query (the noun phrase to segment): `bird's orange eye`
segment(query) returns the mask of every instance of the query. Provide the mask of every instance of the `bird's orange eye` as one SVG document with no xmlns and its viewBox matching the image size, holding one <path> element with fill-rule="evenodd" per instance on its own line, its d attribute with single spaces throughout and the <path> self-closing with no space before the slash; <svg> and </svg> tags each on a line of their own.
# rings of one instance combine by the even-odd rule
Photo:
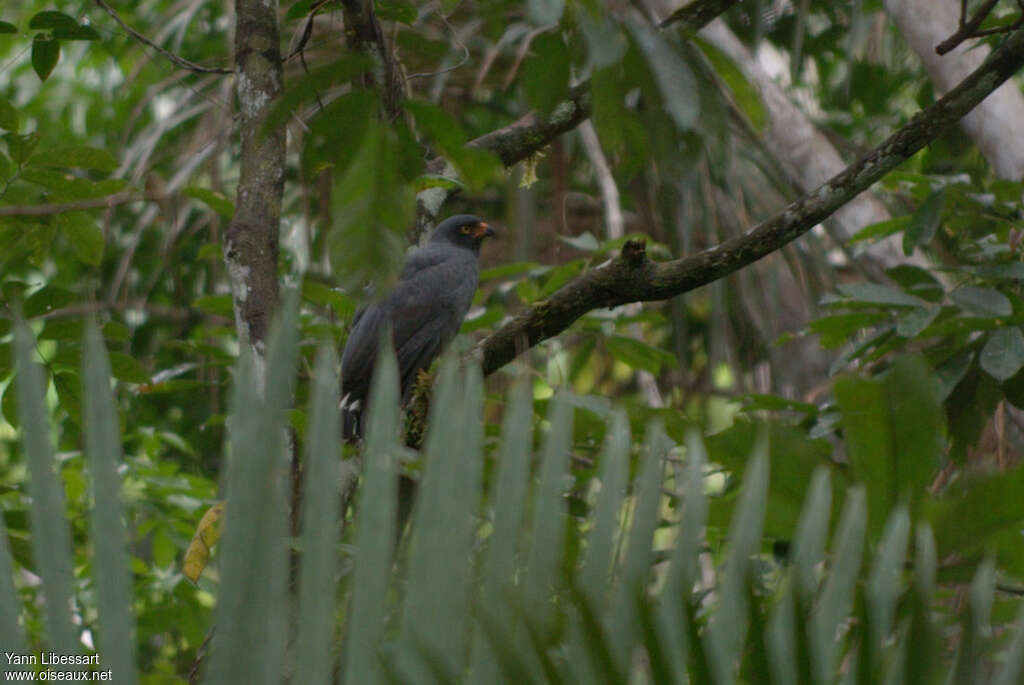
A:
<svg viewBox="0 0 1024 685">
<path fill-rule="evenodd" d="M 469 234 L 471 230 L 472 227 L 469 225 L 464 225 L 460 227 L 460 229 L 461 233 L 465 234 Z"/>
</svg>

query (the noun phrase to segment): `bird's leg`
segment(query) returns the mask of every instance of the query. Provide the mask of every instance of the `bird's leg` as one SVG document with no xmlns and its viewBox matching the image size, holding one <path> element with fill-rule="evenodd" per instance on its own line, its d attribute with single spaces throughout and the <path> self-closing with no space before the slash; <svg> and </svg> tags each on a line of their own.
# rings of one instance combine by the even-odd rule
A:
<svg viewBox="0 0 1024 685">
<path fill-rule="evenodd" d="M 405 442 L 406 446 L 417 450 L 421 448 L 425 437 L 427 418 L 431 396 L 432 375 L 426 371 L 421 369 L 417 373 L 411 389 L 407 403 L 407 409 L 405 425 Z"/>
</svg>

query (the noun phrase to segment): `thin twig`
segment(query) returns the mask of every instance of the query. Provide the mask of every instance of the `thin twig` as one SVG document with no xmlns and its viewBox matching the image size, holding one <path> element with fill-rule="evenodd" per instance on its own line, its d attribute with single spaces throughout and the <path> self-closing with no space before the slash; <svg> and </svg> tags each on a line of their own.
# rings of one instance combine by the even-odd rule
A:
<svg viewBox="0 0 1024 685">
<path fill-rule="evenodd" d="M 129 26 L 105 0 L 95 0 L 97 5 L 111 16 L 121 28 L 136 40 L 152 48 L 176 66 L 197 73 L 206 73 L 229 74 L 233 73 L 233 69 L 217 67 L 205 67 L 181 57 L 167 50 Z"/>
<path fill-rule="evenodd" d="M 317 0 L 311 7 L 298 44 L 288 55 L 284 61 L 289 61 L 297 55 L 301 55 L 312 35 L 313 31 L 315 17 L 319 14 L 320 10 L 330 2 L 330 0 Z"/>
<path fill-rule="evenodd" d="M 457 46 L 461 48 L 463 52 L 461 59 L 454 65 L 435 71 L 429 72 L 415 73 L 408 76 L 404 79 L 407 82 L 415 78 L 421 78 L 445 74 L 456 70 L 460 68 L 468 62 L 470 58 L 470 52 L 468 48 L 458 37 L 457 33 L 443 13 L 439 10 L 438 14 Z"/>
<path fill-rule="evenodd" d="M 951 36 L 939 44 L 935 49 L 937 54 L 944 55 L 951 51 L 967 39 L 978 36 L 977 30 L 991 12 L 999 0 L 989 0 L 978 9 L 970 19 L 966 19 L 966 2 L 962 2 L 958 30 Z"/>
<path fill-rule="evenodd" d="M 167 199 L 167 195 L 160 192 L 142 192 L 126 191 L 105 196 L 60 203 L 52 203 L 28 205 L 15 205 L 0 207 L 0 217 L 9 216 L 44 216 L 58 214 L 71 211 L 110 208 L 118 205 L 142 201 L 161 201 Z"/>
</svg>

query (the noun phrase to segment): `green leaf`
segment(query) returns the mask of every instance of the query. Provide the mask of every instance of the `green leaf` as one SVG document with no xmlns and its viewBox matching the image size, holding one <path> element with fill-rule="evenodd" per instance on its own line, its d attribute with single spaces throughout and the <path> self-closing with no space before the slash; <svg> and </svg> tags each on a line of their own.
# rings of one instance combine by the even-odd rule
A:
<svg viewBox="0 0 1024 685">
<path fill-rule="evenodd" d="M 77 145 L 75 146 L 64 146 L 43 150 L 36 153 L 27 161 L 29 165 L 39 167 L 81 168 L 109 172 L 117 169 L 117 160 L 106 150 L 89 146 Z"/>
<path fill-rule="evenodd" d="M 2 134 L 5 141 L 11 158 L 20 165 L 24 163 L 31 155 L 38 143 L 41 137 L 38 131 L 23 135 L 12 132 Z"/>
<path fill-rule="evenodd" d="M 609 430 L 606 434 L 602 452 L 600 477 L 601 489 L 593 510 L 593 527 L 588 535 L 587 554 L 578 573 L 579 588 L 590 597 L 592 601 L 601 605 L 607 600 L 609 577 L 612 572 L 617 531 L 628 478 L 628 454 L 630 443 L 630 429 L 627 417 L 619 410 L 612 415 Z"/>
<path fill-rule="evenodd" d="M 285 21 L 291 21 L 299 18 L 303 18 L 310 14 L 312 7 L 312 0 L 296 0 L 288 9 L 285 15 Z"/>
<path fill-rule="evenodd" d="M 896 331 L 899 336 L 910 338 L 915 337 L 927 328 L 935 319 L 941 311 L 941 307 L 933 306 L 931 307 L 921 307 L 914 309 L 900 317 L 897 323 Z"/>
<path fill-rule="evenodd" d="M 581 251 L 592 252 L 598 249 L 600 246 L 596 238 L 589 231 L 585 231 L 577 236 L 568 236 L 558 235 L 557 237 L 564 242 Z"/>
<path fill-rule="evenodd" d="M 120 494 L 121 482 L 118 472 L 122 458 L 118 417 L 110 386 L 110 369 L 102 339 L 94 324 L 90 324 L 86 337 L 84 359 L 84 429 L 93 485 L 92 540 L 95 547 L 95 578 L 99 609 L 100 645 L 104 655 L 104 663 L 123 675 L 122 679 L 130 685 L 135 682 L 135 618 L 132 611 L 132 584 L 128 553 L 128 538 L 123 521 L 124 515 Z"/>
<path fill-rule="evenodd" d="M 473 458 L 482 444 L 482 378 L 478 367 L 470 367 L 462 374 L 454 357 L 449 355 L 443 362 L 432 398 L 425 446 L 426 464 L 411 528 L 408 570 L 399 642 L 407 647 L 399 651 L 401 672 L 411 671 L 416 645 L 422 646 L 446 668 L 459 667 L 465 648 L 463 643 L 470 599 L 470 563 L 474 534 L 473 518 L 481 486 L 482 462 Z M 464 416 L 465 424 L 444 420 L 451 416 Z M 444 625 L 452 631 L 436 631 L 436 625 Z"/>
<path fill-rule="evenodd" d="M 875 561 L 866 583 L 865 592 L 870 619 L 869 624 L 872 634 L 869 641 L 873 649 L 879 649 L 890 632 L 895 613 L 897 599 L 901 591 L 901 581 L 911 526 L 910 517 L 906 508 L 901 506 L 896 509 L 888 519 L 876 553 Z"/>
<path fill-rule="evenodd" d="M 231 454 L 241 457 L 228 460 L 224 531 L 219 544 L 221 582 L 219 586 L 215 618 L 218 625 L 233 625 L 233 630 L 214 633 L 207 673 L 208 682 L 265 682 L 269 673 L 283 673 L 289 621 L 288 574 L 288 547 L 282 540 L 288 535 L 287 494 L 291 487 L 290 474 L 281 470 L 288 460 L 285 442 L 285 415 L 293 393 L 298 329 L 295 298 L 287 297 L 281 322 L 274 325 L 266 360 L 265 382 L 258 387 L 248 346 L 244 346 L 235 377 L 230 425 Z M 253 659 L 253 645 L 260 645 L 260 659 Z"/>
<path fill-rule="evenodd" d="M 530 18 L 535 24 L 540 25 L 557 24 L 560 20 L 564 11 L 565 5 L 565 0 L 528 0 L 528 13 Z"/>
<path fill-rule="evenodd" d="M 696 626 L 689 624 L 688 610 L 691 604 L 692 589 L 699 575 L 698 561 L 707 519 L 707 500 L 704 488 L 704 466 L 706 462 L 706 455 L 699 433 L 692 429 L 686 436 L 686 456 L 683 510 L 678 529 L 678 533 L 660 603 L 659 622 L 669 644 L 683 647 L 670 651 L 668 656 L 678 682 L 683 682 L 682 676 L 686 671 L 686 661 L 700 658 L 703 648 L 699 641 L 688 644 L 687 632 L 696 633 Z M 707 678 L 698 682 L 710 682 Z"/>
<path fill-rule="evenodd" d="M 325 91 L 350 81 L 373 66 L 372 60 L 367 56 L 359 54 L 346 54 L 314 69 L 307 75 L 296 79 L 274 103 L 269 113 L 263 130 L 264 134 L 277 129 L 302 110 L 305 103 L 317 103 Z M 320 112 L 317 118 L 335 119 L 329 112 L 331 105 L 337 105 L 337 99 Z M 354 91 L 367 95 L 367 91 Z M 334 120 L 330 124 L 341 123 Z"/>
<path fill-rule="evenodd" d="M 48 38 L 40 34 L 34 38 L 32 46 L 31 61 L 34 70 L 41 81 L 45 81 L 52 72 L 58 61 L 60 56 L 60 44 L 59 40 L 52 38 Z"/>
<path fill-rule="evenodd" d="M 218 263 L 223 260 L 223 246 L 218 242 L 210 242 L 201 246 L 196 254 L 196 261 L 210 261 Z"/>
<path fill-rule="evenodd" d="M 0 413 L 2 413 L 4 420 L 13 427 L 18 428 L 20 424 L 17 405 L 16 392 L 17 379 L 15 378 L 8 386 L 0 400 Z"/>
<path fill-rule="evenodd" d="M 0 530 L 0 642 L 9 646 L 9 653 L 27 654 L 28 650 L 19 620 L 21 609 L 19 596 L 14 584 L 15 573 L 12 564 L 7 530 Z M 6 663 L 0 663 L 0 673 L 10 673 L 11 671 Z"/>
<path fill-rule="evenodd" d="M 696 126 L 700 112 L 700 100 L 696 79 L 689 67 L 676 50 L 674 46 L 651 28 L 646 22 L 631 21 L 627 24 L 636 43 L 644 54 L 653 73 L 663 100 L 665 109 L 679 130 L 684 131 L 692 130 Z"/>
<path fill-rule="evenodd" d="M 45 402 L 46 382 L 42 370 L 35 361 L 35 342 L 26 325 L 20 323 L 15 330 L 15 343 L 18 371 L 16 389 L 19 416 L 22 426 L 21 436 L 28 461 L 33 551 L 36 573 L 42 578 L 48 645 L 53 649 L 70 655 L 79 653 L 77 631 L 72 624 L 71 607 L 73 576 L 70 533 L 66 515 L 65 495 L 55 471 L 54 454 Z"/>
<path fill-rule="evenodd" d="M 769 482 L 768 440 L 765 436 L 757 441 L 745 472 L 736 512 L 729 529 L 730 548 L 723 569 L 719 589 L 720 605 L 708 628 L 708 642 L 712 665 L 717 676 L 717 682 L 728 682 L 733 662 L 739 654 L 747 636 L 749 606 L 744 588 L 751 574 L 751 558 L 757 551 L 761 542 Z"/>
<path fill-rule="evenodd" d="M 571 60 L 567 46 L 559 34 L 555 32 L 542 34 L 533 40 L 530 47 L 530 55 L 523 64 L 522 80 L 525 97 L 529 105 L 542 114 L 549 114 L 566 97 L 569 86 Z"/>
<path fill-rule="evenodd" d="M 303 463 L 304 481 L 302 504 L 302 562 L 300 583 L 297 646 L 297 682 L 317 683 L 330 681 L 332 669 L 332 653 L 335 604 L 329 600 L 334 594 L 338 564 L 337 532 L 340 519 L 337 456 L 340 450 L 341 427 L 338 406 L 339 381 L 336 369 L 337 359 L 332 347 L 326 345 L 318 353 L 313 380 L 309 437 Z M 348 476 L 354 481 L 357 475 L 353 464 L 346 462 Z"/>
<path fill-rule="evenodd" d="M 193 301 L 192 306 L 200 311 L 229 318 L 233 316 L 233 302 L 230 294 L 225 294 L 221 295 L 210 295 L 198 297 Z"/>
<path fill-rule="evenodd" d="M 349 637 L 345 642 L 345 682 L 374 684 L 382 682 L 378 650 L 387 626 L 388 603 L 394 548 L 392 544 L 380 544 L 382 535 L 391 535 L 397 521 L 397 486 L 396 475 L 400 425 L 399 408 L 400 396 L 397 364 L 390 336 L 382 336 L 383 342 L 374 371 L 369 405 L 367 435 L 362 460 L 364 475 L 358 498 L 359 516 L 356 521 L 355 543 L 357 551 L 352 583 L 352 599 L 347 618 Z"/>
<path fill-rule="evenodd" d="M 123 179 L 107 179 L 95 182 L 63 171 L 38 167 L 26 167 L 21 175 L 21 179 L 40 186 L 51 192 L 51 200 L 68 201 L 108 195 L 123 190 L 127 184 Z"/>
<path fill-rule="evenodd" d="M 990 550 L 1001 556 L 1001 546 L 1012 547 L 1015 542 L 1011 539 L 1002 540 L 998 534 L 1007 531 L 1019 531 L 1024 518 L 1024 498 L 1019 496 L 1024 484 L 1024 467 L 1018 465 L 1006 473 L 980 475 L 942 495 L 929 507 L 928 516 L 935 534 L 938 558 L 942 559 L 953 553 L 970 558 Z"/>
<path fill-rule="evenodd" d="M 945 290 L 941 282 L 929 271 L 921 267 L 909 264 L 902 264 L 886 270 L 886 274 L 909 294 L 917 296 L 930 302 L 940 302 L 945 295 Z"/>
<path fill-rule="evenodd" d="M 953 291 L 949 297 L 966 312 L 974 315 L 986 317 L 1007 317 L 1013 314 L 1012 304 L 1004 294 L 994 289 L 965 286 Z"/>
<path fill-rule="evenodd" d="M 935 369 L 936 378 L 940 385 L 941 391 L 940 397 L 945 401 L 967 373 L 970 368 L 974 358 L 974 351 L 970 349 L 964 349 L 939 364 Z"/>
<path fill-rule="evenodd" d="M 839 314 L 823 317 L 812 321 L 809 325 L 810 330 L 820 336 L 821 345 L 826 349 L 832 349 L 848 343 L 854 334 L 887 318 L 886 313 L 874 311 L 858 311 L 856 312 Z"/>
<path fill-rule="evenodd" d="M 55 29 L 52 34 L 54 38 L 62 40 L 80 41 L 93 41 L 100 40 L 101 36 L 92 26 L 86 25 L 79 25 L 74 28 L 60 29 Z"/>
<path fill-rule="evenodd" d="M 614 22 L 601 10 L 597 9 L 597 16 L 594 16 L 585 4 L 581 4 L 576 16 L 581 30 L 587 45 L 588 55 L 592 64 L 598 69 L 604 68 L 620 62 L 626 52 L 628 46 L 618 24 Z"/>
<path fill-rule="evenodd" d="M 760 426 L 738 418 L 732 426 L 706 438 L 706 445 L 710 461 L 720 463 L 731 472 L 738 472 L 746 466 L 746 456 L 756 449 L 758 438 L 767 437 L 769 445 L 770 483 L 767 512 L 764 523 L 765 534 L 776 539 L 792 539 L 813 473 L 818 466 L 829 463 L 830 449 L 826 441 L 808 439 L 803 430 L 779 421 L 773 421 Z M 732 502 L 716 497 L 714 513 L 718 515 Z"/>
<path fill-rule="evenodd" d="M 57 318 L 47 320 L 43 328 L 38 337 L 39 340 L 63 340 L 70 341 L 76 344 L 82 339 L 84 331 L 83 320 L 74 318 Z"/>
<path fill-rule="evenodd" d="M 1024 365 L 1024 334 L 1019 326 L 1010 326 L 996 330 L 991 333 L 981 352 L 979 360 L 982 368 L 997 381 L 1002 382 L 1008 380 L 1019 372 Z"/>
<path fill-rule="evenodd" d="M 841 516 L 834 537 L 831 569 L 828 575 L 815 613 L 811 616 L 812 628 L 809 632 L 809 640 L 818 682 L 829 682 L 833 679 L 838 642 L 835 638 L 837 627 L 847 619 L 855 595 L 854 588 L 860 574 L 861 557 L 863 553 L 866 517 L 864 492 L 862 487 L 855 487 L 847 493 Z"/>
<path fill-rule="evenodd" d="M 138 361 L 129 355 L 121 352 L 110 352 L 110 363 L 113 377 L 119 380 L 135 384 L 148 383 L 150 380 L 150 375 Z"/>
<path fill-rule="evenodd" d="M 393 21 L 412 26 L 416 19 L 418 13 L 414 4 L 408 0 L 378 0 L 375 4 L 376 15 L 380 20 L 389 21 Z"/>
<path fill-rule="evenodd" d="M 466 147 L 467 137 L 463 129 L 456 119 L 437 106 L 426 102 L 409 100 L 402 105 L 413 115 L 419 133 L 454 164 L 467 184 L 474 189 L 479 189 L 498 172 L 501 164 L 499 158 L 491 152 L 471 147 Z M 434 179 L 434 185 L 447 185 L 441 176 Z M 418 186 L 425 180 L 422 175 L 417 178 Z"/>
<path fill-rule="evenodd" d="M 4 21 L 0 21 L 0 34 L 16 34 L 18 31 L 16 26 L 8 22 Z"/>
<path fill-rule="evenodd" d="M 234 215 L 235 209 L 234 203 L 222 194 L 210 189 L 195 186 L 191 186 L 186 188 L 182 191 L 185 195 L 201 201 L 221 216 L 227 219 L 231 219 Z"/>
<path fill-rule="evenodd" d="M 975 270 L 976 275 L 981 278 L 1000 280 L 1024 280 L 1024 263 L 1015 261 L 1001 264 L 985 264 L 977 267 Z"/>
<path fill-rule="evenodd" d="M 1006 658 L 997 678 L 993 681 L 993 685 L 1012 685 L 1019 682 L 1024 675 L 1024 604 L 1022 604 L 1015 623 L 1015 635 L 1006 654 Z"/>
<path fill-rule="evenodd" d="M 301 288 L 301 295 L 304 300 L 317 304 L 331 307 L 340 319 L 347 319 L 351 317 L 355 309 L 355 305 L 351 298 L 339 290 L 332 288 L 325 284 L 306 277 L 303 281 Z"/>
<path fill-rule="evenodd" d="M 24 314 L 26 318 L 30 319 L 69 305 L 76 299 L 75 293 L 57 286 L 47 285 L 34 293 L 24 302 Z"/>
<path fill-rule="evenodd" d="M 653 374 L 659 373 L 664 365 L 675 369 L 678 365 L 678 361 L 673 353 L 661 348 L 653 346 L 636 339 L 616 335 L 608 338 L 606 344 L 609 351 L 617 360 L 621 361 L 634 368 L 648 371 Z"/>
<path fill-rule="evenodd" d="M 658 507 L 661 496 L 661 481 L 664 459 L 671 444 L 659 421 L 652 421 L 648 427 L 645 441 L 646 447 L 643 465 L 634 483 L 635 505 L 633 509 L 633 519 L 621 564 L 619 583 L 609 617 L 613 649 L 625 672 L 630 658 L 631 646 L 635 641 L 639 618 L 636 614 L 637 598 L 643 595 L 652 564 L 653 551 L 652 542 L 658 520 Z"/>
<path fill-rule="evenodd" d="M 635 88 L 634 77 L 626 71 L 623 64 L 595 70 L 591 78 L 592 117 L 603 149 L 608 156 L 617 177 L 628 180 L 637 174 L 643 166 L 643 160 L 647 158 L 649 145 L 648 133 L 634 111 L 627 109 L 625 102 L 627 92 Z"/>
<path fill-rule="evenodd" d="M 131 330 L 125 325 L 117 321 L 108 321 L 103 325 L 102 330 L 103 337 L 107 340 L 119 342 L 125 342 L 129 340 L 131 336 Z"/>
<path fill-rule="evenodd" d="M 355 289 L 370 281 L 375 281 L 381 290 L 385 290 L 398 271 L 405 246 L 404 232 L 409 222 L 414 204 L 410 188 L 400 181 L 398 140 L 392 131 L 374 123 L 361 143 L 356 157 L 337 183 L 332 199 L 339 222 L 328 239 L 331 262 L 343 285 Z"/>
<path fill-rule="evenodd" d="M 565 479 L 569 471 L 569 461 L 574 413 L 564 393 L 558 393 L 552 402 L 548 414 L 551 427 L 544 444 L 538 484 L 534 496 L 531 539 L 524 572 L 524 609 L 544 632 L 554 629 L 554 608 L 550 602 L 550 588 L 555 587 L 566 549 L 565 541 L 566 519 L 568 514 L 564 495 Z"/>
<path fill-rule="evenodd" d="M 890 510 L 900 504 L 908 504 L 914 514 L 928 483 L 938 465 L 941 454 L 942 410 L 939 397 L 940 389 L 926 364 L 916 357 L 901 357 L 881 380 L 868 380 L 849 377 L 841 379 L 835 384 L 835 393 L 842 417 L 850 463 L 854 477 L 866 486 L 868 494 L 868 511 L 871 523 L 869 530 L 879 534 Z"/>
<path fill-rule="evenodd" d="M 54 218 L 59 229 L 70 242 L 78 259 L 86 264 L 97 266 L 101 263 L 104 250 L 105 239 L 102 230 L 93 216 L 86 212 L 80 211 L 60 213 Z"/>
<path fill-rule="evenodd" d="M 514 610 L 506 600 L 506 594 L 514 585 L 517 567 L 516 558 L 524 522 L 523 505 L 529 487 L 532 438 L 532 401 L 528 376 L 523 375 L 518 378 L 510 393 L 510 404 L 505 413 L 502 431 L 501 455 L 498 461 L 498 473 L 491 486 L 491 499 L 494 509 L 492 534 L 488 539 L 483 559 L 477 617 L 480 624 L 484 622 L 483 616 L 490 616 L 502 626 L 514 626 Z M 478 630 L 472 650 L 471 671 L 480 682 L 498 682 L 497 656 L 493 647 Z"/>
<path fill-rule="evenodd" d="M 19 130 L 20 124 L 20 112 L 6 98 L 0 97 L 0 128 L 15 133 Z"/>
<path fill-rule="evenodd" d="M 791 557 L 796 575 L 798 593 L 808 606 L 816 595 L 818 580 L 816 567 L 824 558 L 825 548 L 831 517 L 831 492 L 829 474 L 825 467 L 819 466 L 814 472 L 799 519 L 794 537 Z"/>
<path fill-rule="evenodd" d="M 902 216 L 886 220 L 869 225 L 861 229 L 847 240 L 847 244 L 851 245 L 858 242 L 869 241 L 873 242 L 877 239 L 889 236 L 904 230 L 908 227 L 911 221 L 911 216 Z"/>
<path fill-rule="evenodd" d="M 29 20 L 29 29 L 48 30 L 72 30 L 78 28 L 79 24 L 75 19 L 65 13 L 54 11 L 43 11 L 36 14 Z"/>
<path fill-rule="evenodd" d="M 916 307 L 922 304 L 920 300 L 896 288 L 876 283 L 863 282 L 861 283 L 847 283 L 838 285 L 837 290 L 855 303 L 876 305 Z"/>
<path fill-rule="evenodd" d="M 29 25 L 29 29 L 45 30 L 49 31 L 54 39 L 75 40 L 99 40 L 100 36 L 95 29 L 87 25 L 81 25 L 72 17 L 64 13 L 53 11 L 42 11 L 31 18 Z"/>
<path fill-rule="evenodd" d="M 756 132 L 762 133 L 769 122 L 768 113 L 761 97 L 759 89 L 749 81 L 735 62 L 727 55 L 712 44 L 698 37 L 695 42 L 711 64 L 718 75 L 730 90 L 734 100 L 745 115 Z"/>
<path fill-rule="evenodd" d="M 939 225 L 945 200 L 945 189 L 942 188 L 931 193 L 914 213 L 911 218 L 910 223 L 904 232 L 903 249 L 906 256 L 911 255 L 915 248 L 928 245 L 934 237 Z"/>
</svg>

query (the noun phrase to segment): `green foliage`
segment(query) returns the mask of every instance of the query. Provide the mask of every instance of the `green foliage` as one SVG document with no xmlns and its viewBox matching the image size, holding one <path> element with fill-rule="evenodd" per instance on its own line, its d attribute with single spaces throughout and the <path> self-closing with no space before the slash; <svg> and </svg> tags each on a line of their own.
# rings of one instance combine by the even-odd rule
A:
<svg viewBox="0 0 1024 685">
<path fill-rule="evenodd" d="M 451 358 L 443 365 L 433 399 L 421 488 L 408 536 L 395 540 L 399 431 L 397 371 L 387 348 L 374 383 L 353 546 L 354 567 L 337 579 L 337 384 L 330 352 L 320 354 L 308 439 L 295 620 L 289 620 L 287 494 L 290 490 L 284 410 L 291 396 L 297 347 L 295 296 L 271 343 L 261 392 L 252 364 L 244 356 L 236 369 L 224 535 L 218 549 L 216 626 L 210 652 L 203 664 L 204 682 L 274 682 L 293 669 L 309 683 L 328 679 L 339 643 L 347 680 L 374 682 L 625 682 L 640 678 L 663 682 L 832 682 L 850 667 L 862 682 L 941 682 L 950 674 L 966 682 L 1016 683 L 1024 659 L 1023 618 L 1009 644 L 996 641 L 992 628 L 997 561 L 981 556 L 961 615 L 939 598 L 935 567 L 950 549 L 934 542 L 929 525 L 918 525 L 911 554 L 912 510 L 900 504 L 888 510 L 877 545 L 865 554 L 871 501 L 860 485 L 847 492 L 836 528 L 830 525 L 832 489 L 826 470 L 816 469 L 793 531 L 791 553 L 773 580 L 757 571 L 768 563 L 763 526 L 773 484 L 769 474 L 771 436 L 763 431 L 748 458 L 735 515 L 724 538 L 701 540 L 708 503 L 705 452 L 700 438 L 692 433 L 684 448 L 674 447 L 656 422 L 649 426 L 633 485 L 627 488 L 631 432 L 621 412 L 612 414 L 594 503 L 580 527 L 568 526 L 569 447 L 574 415 L 567 395 L 551 402 L 540 458 L 530 477 L 529 398 L 520 382 L 509 406 L 491 507 L 485 494 L 481 380 L 476 367 L 459 368 Z M 96 494 L 93 512 L 101 668 L 119 668 L 119 682 L 135 679 L 126 542 L 119 513 L 125 486 L 118 478 L 119 442 L 106 353 L 97 329 L 89 327 L 85 354 L 90 470 Z M 49 614 L 47 646 L 77 653 L 77 629 L 68 618 L 70 562 L 60 485 L 53 478 L 53 460 L 31 333 L 21 324 L 16 328 L 18 363 L 24 374 L 19 400 L 29 446 L 37 561 Z M 662 491 L 663 474 L 671 453 L 685 456 L 671 495 Z M 959 648 L 950 655 L 936 636 L 945 623 L 960 623 Z M 922 365 L 899 364 L 885 382 L 911 384 Z M 3 613 L 6 644 L 24 645 L 23 628 Z M 18 606 L 15 588 L 0 584 L 0 606 Z M 7 535 L 0 537 L 0 565 L 8 566 Z M 716 561 L 714 571 L 698 571 L 700 556 Z M 295 633 L 298 652 L 286 648 Z M 665 515 L 681 503 L 682 514 Z"/>
<path fill-rule="evenodd" d="M 556 112 L 572 81 L 589 74 L 592 117 L 632 238 L 639 231 L 654 259 L 695 253 L 760 220 L 794 197 L 761 141 L 768 112 L 740 65 L 703 41 L 623 17 L 599 2 L 482 3 L 382 1 L 373 3 L 403 66 L 403 115 L 384 119 L 371 60 L 347 50 L 336 4 L 285 3 L 282 49 L 290 55 L 317 5 L 310 41 L 285 63 L 284 89 L 269 122 L 289 129 L 279 273 L 302 297 L 294 324 L 294 403 L 257 406 L 264 438 L 275 421 L 292 427 L 305 470 L 299 535 L 279 544 L 282 514 L 244 500 L 234 515 L 264 526 L 225 537 L 214 567 L 193 586 L 180 573 L 181 556 L 221 480 L 255 479 L 253 494 L 281 501 L 280 482 L 266 482 L 274 439 L 238 445 L 225 457 L 228 397 L 253 391 L 236 372 L 238 345 L 220 245 L 234 213 L 238 134 L 226 79 L 184 72 L 129 37 L 97 6 L 30 0 L 0 7 L 0 320 L 0 643 L 38 652 L 88 635 L 110 666 L 136 662 L 140 683 L 181 682 L 214 621 L 256 620 L 237 635 L 218 635 L 206 672 L 235 668 L 228 653 L 287 631 L 295 639 L 258 652 L 302 683 L 322 680 L 340 653 L 349 681 L 388 680 L 387 663 L 402 677 L 450 681 L 455 670 L 481 682 L 625 682 L 641 668 L 654 682 L 711 681 L 725 672 L 749 682 L 827 682 L 842 668 L 848 680 L 934 682 L 949 672 L 970 681 L 976 665 L 1006 658 L 1000 684 L 1019 681 L 1022 634 L 1006 635 L 1019 601 L 990 585 L 1012 590 L 1024 575 L 1020 467 L 991 474 L 992 455 L 980 440 L 1001 402 L 1024 408 L 1021 183 L 998 179 L 959 133 L 940 138 L 875 189 L 901 216 L 860 230 L 852 250 L 894 234 L 907 252 L 941 255 L 941 270 L 907 264 L 888 270 L 886 283 L 854 283 L 821 257 L 837 246 L 812 235 L 769 265 L 662 305 L 589 311 L 564 335 L 521 357 L 533 372 L 505 401 L 501 373 L 482 392 L 473 373 L 455 373 L 475 395 L 449 394 L 449 413 L 478 412 L 436 436 L 423 461 L 400 450 L 394 387 L 376 399 L 382 423 L 366 444 L 356 507 L 336 514 L 332 363 L 317 362 L 322 340 L 338 349 L 367 279 L 383 290 L 401 260 L 418 190 L 462 189 L 443 210 L 476 212 L 498 226 L 501 239 L 485 248 L 481 290 L 458 345 L 463 347 L 611 256 L 623 240 L 607 240 L 592 160 L 574 132 L 530 160 L 535 186 L 519 190 L 520 173 L 465 143 L 518 120 L 532 108 Z M 874 3 L 804 3 L 794 12 L 763 12 L 763 3 L 738 3 L 724 19 L 750 49 L 768 48 L 790 60 L 798 96 L 847 154 L 877 142 L 936 95 Z M 115 6 L 125 22 L 169 51 L 210 67 L 232 65 L 228 5 L 145 0 Z M 805 359 L 773 341 L 805 324 L 787 320 L 787 306 L 831 289 L 809 331 L 838 356 L 829 373 L 794 382 Z M 413 514 L 418 533 L 391 547 L 398 470 L 422 476 L 432 512 Z M 19 301 L 34 337 L 35 372 L 16 371 L 13 309 Z M 289 626 L 280 626 L 281 558 L 302 559 Z M 423 617 L 437 610 L 465 631 L 452 643 Z M 977 573 L 968 617 L 949 600 Z M 96 316 L 110 371 L 100 368 L 95 335 L 81 343 Z M 440 445 L 451 446 L 471 468 L 457 474 Z M 38 499 L 34 471 L 44 462 L 52 480 Z M 432 156 L 451 162 L 460 180 L 435 173 Z M 788 267 L 806 287 L 794 292 L 779 277 Z M 964 657 L 947 652 L 962 622 Z M 766 479 L 741 485 L 740 474 L 757 466 Z M 36 409 L 17 408 L 23 392 L 36 393 Z M 49 459 L 39 463 L 40 438 L 50 438 Z M 61 515 L 37 521 L 42 502 Z M 345 521 L 339 549 L 335 518 Z"/>
</svg>

